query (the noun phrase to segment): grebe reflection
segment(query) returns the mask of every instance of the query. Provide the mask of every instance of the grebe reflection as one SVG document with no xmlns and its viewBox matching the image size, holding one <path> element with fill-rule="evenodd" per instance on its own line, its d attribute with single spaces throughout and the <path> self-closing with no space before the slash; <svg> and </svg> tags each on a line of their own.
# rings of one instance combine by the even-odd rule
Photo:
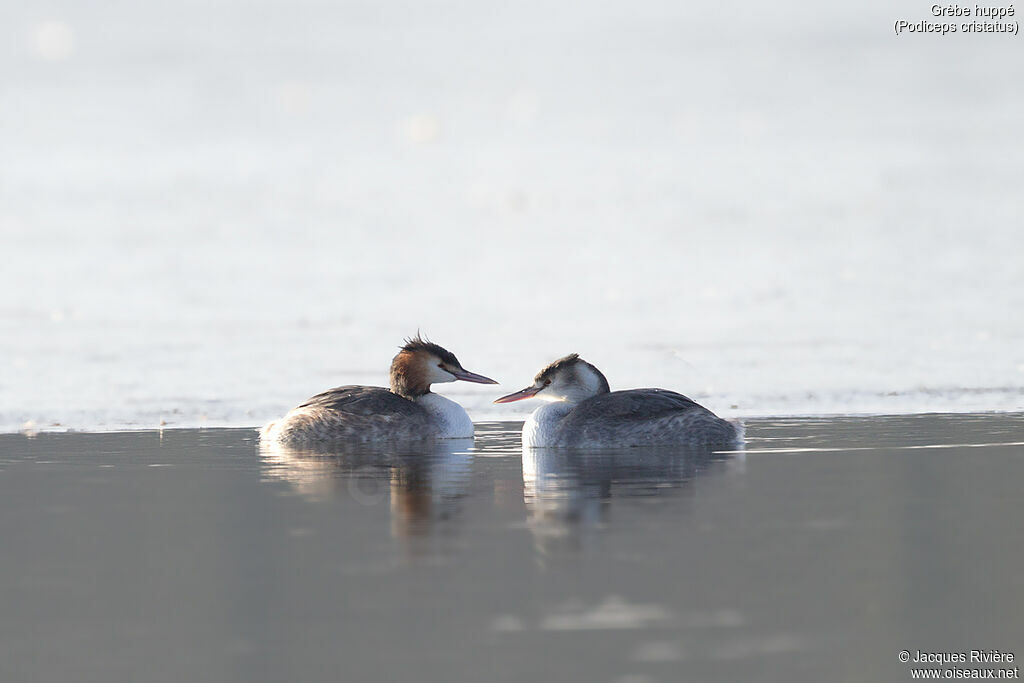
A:
<svg viewBox="0 0 1024 683">
<path fill-rule="evenodd" d="M 276 443 L 261 442 L 260 453 L 264 481 L 287 483 L 292 491 L 310 502 L 379 507 L 383 513 L 385 506 L 390 520 L 390 533 L 395 538 L 408 541 L 410 550 L 415 556 L 429 552 L 429 546 L 414 541 L 448 531 L 458 526 L 462 501 L 467 492 L 473 459 L 471 439 L 452 439 L 443 441 L 394 445 L 366 444 L 340 444 L 327 448 L 295 448 Z"/>
<path fill-rule="evenodd" d="M 741 471 L 744 463 L 743 454 L 717 452 L 707 448 L 643 448 L 591 451 L 560 449 L 536 449 L 525 445 L 522 449 L 523 493 L 528 525 L 540 555 L 578 550 L 589 536 L 599 532 L 612 521 L 612 507 L 616 499 L 637 499 L 657 497 L 683 497 L 693 492 L 699 478 L 714 472 Z"/>
</svg>

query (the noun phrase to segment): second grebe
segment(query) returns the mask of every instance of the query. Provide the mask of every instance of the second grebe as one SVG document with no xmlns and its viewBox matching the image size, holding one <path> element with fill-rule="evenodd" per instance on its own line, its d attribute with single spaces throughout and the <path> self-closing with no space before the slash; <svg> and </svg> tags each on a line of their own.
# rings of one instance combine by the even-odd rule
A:
<svg viewBox="0 0 1024 683">
<path fill-rule="evenodd" d="M 454 355 L 439 345 L 424 340 L 417 336 L 407 341 L 393 360 L 390 369 L 390 388 L 352 385 L 337 387 L 312 397 L 288 413 L 280 420 L 268 424 L 261 431 L 261 439 L 296 446 L 336 440 L 391 441 L 437 438 L 464 438 L 473 436 L 473 424 L 465 410 L 457 403 L 431 392 L 431 384 L 451 382 L 458 380 L 484 384 L 498 384 L 494 380 L 465 370 Z"/>
<path fill-rule="evenodd" d="M 741 433 L 736 425 L 719 417 L 687 397 L 673 391 L 651 388 L 611 392 L 606 378 L 598 369 L 574 353 L 551 363 L 537 374 L 532 385 L 522 390 L 497 399 L 494 403 L 505 403 L 537 397 L 551 402 L 533 412 L 523 427 L 523 445 L 530 447 L 612 448 L 639 446 L 670 446 L 677 445 L 719 447 L 730 447 L 740 439 Z"/>
</svg>

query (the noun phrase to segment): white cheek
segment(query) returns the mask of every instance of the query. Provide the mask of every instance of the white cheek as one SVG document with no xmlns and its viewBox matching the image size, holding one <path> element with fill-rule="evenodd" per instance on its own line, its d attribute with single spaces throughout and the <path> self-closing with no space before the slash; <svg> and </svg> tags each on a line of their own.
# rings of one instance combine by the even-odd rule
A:
<svg viewBox="0 0 1024 683">
<path fill-rule="evenodd" d="M 432 384 L 439 383 L 454 382 L 456 378 L 450 373 L 435 365 L 431 365 L 429 369 L 428 378 L 428 382 Z"/>
<path fill-rule="evenodd" d="M 543 388 L 540 392 L 535 395 L 536 398 L 549 402 L 556 402 L 565 400 L 565 395 L 559 386 L 555 384 Z"/>
</svg>

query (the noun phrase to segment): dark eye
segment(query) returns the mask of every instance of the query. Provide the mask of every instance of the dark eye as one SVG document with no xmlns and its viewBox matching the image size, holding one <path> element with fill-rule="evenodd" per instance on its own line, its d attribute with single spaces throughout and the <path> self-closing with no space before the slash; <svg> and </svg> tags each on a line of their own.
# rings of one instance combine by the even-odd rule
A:
<svg viewBox="0 0 1024 683">
<path fill-rule="evenodd" d="M 550 379 L 548 379 L 544 381 L 544 386 L 547 386 L 551 384 L 551 380 Z"/>
</svg>

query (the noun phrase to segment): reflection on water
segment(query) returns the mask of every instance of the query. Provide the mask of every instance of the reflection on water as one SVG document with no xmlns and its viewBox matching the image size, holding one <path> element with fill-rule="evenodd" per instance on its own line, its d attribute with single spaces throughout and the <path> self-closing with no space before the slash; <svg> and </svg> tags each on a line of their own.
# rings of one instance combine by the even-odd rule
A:
<svg viewBox="0 0 1024 683">
<path fill-rule="evenodd" d="M 294 448 L 271 442 L 259 444 L 264 481 L 285 481 L 293 491 L 312 503 L 332 501 L 366 506 L 387 505 L 392 537 L 401 541 L 414 556 L 426 553 L 430 546 L 415 539 L 457 535 L 476 453 L 490 456 L 522 454 L 522 499 L 526 512 L 526 525 L 532 535 L 538 557 L 580 550 L 589 534 L 600 533 L 608 524 L 614 500 L 689 495 L 700 477 L 715 472 L 742 472 L 744 453 L 725 453 L 692 447 L 584 451 L 521 448 L 516 432 L 490 434 L 478 443 L 471 439 L 399 444 L 338 443 L 318 448 Z M 495 490 L 509 490 L 506 482 L 497 481 Z"/>
<path fill-rule="evenodd" d="M 590 453 L 521 450 L 518 423 L 477 425 L 476 441 L 321 452 L 258 449 L 253 430 L 171 430 L 159 433 L 0 435 L 0 590 L 0 681 L 280 681 L 393 680 L 444 681 L 909 680 L 909 670 L 895 657 L 900 649 L 942 651 L 981 648 L 1015 652 L 1024 640 L 1023 539 L 1019 483 L 1024 477 L 1024 415 L 931 416 L 761 420 L 748 422 L 748 449 L 742 453 L 629 451 Z"/>
<path fill-rule="evenodd" d="M 279 444 L 260 442 L 260 454 L 265 480 L 279 480 L 288 483 L 296 493 L 314 503 L 340 499 L 366 506 L 389 504 L 392 536 L 399 539 L 426 537 L 439 530 L 451 532 L 457 524 L 461 499 L 466 495 L 473 459 L 473 438 L 431 442 L 396 444 L 337 443 L 318 448 L 293 448 Z M 423 547 L 413 544 L 408 548 L 415 553 L 424 552 Z"/>
<path fill-rule="evenodd" d="M 613 500 L 657 496 L 679 496 L 691 491 L 699 476 L 728 467 L 737 472 L 743 465 L 743 455 L 728 454 L 697 447 L 643 448 L 603 451 L 579 451 L 560 449 L 535 449 L 523 446 L 522 452 L 523 495 L 528 513 L 527 521 L 540 556 L 561 551 L 578 550 L 587 534 L 603 528 L 610 516 Z"/>
</svg>

